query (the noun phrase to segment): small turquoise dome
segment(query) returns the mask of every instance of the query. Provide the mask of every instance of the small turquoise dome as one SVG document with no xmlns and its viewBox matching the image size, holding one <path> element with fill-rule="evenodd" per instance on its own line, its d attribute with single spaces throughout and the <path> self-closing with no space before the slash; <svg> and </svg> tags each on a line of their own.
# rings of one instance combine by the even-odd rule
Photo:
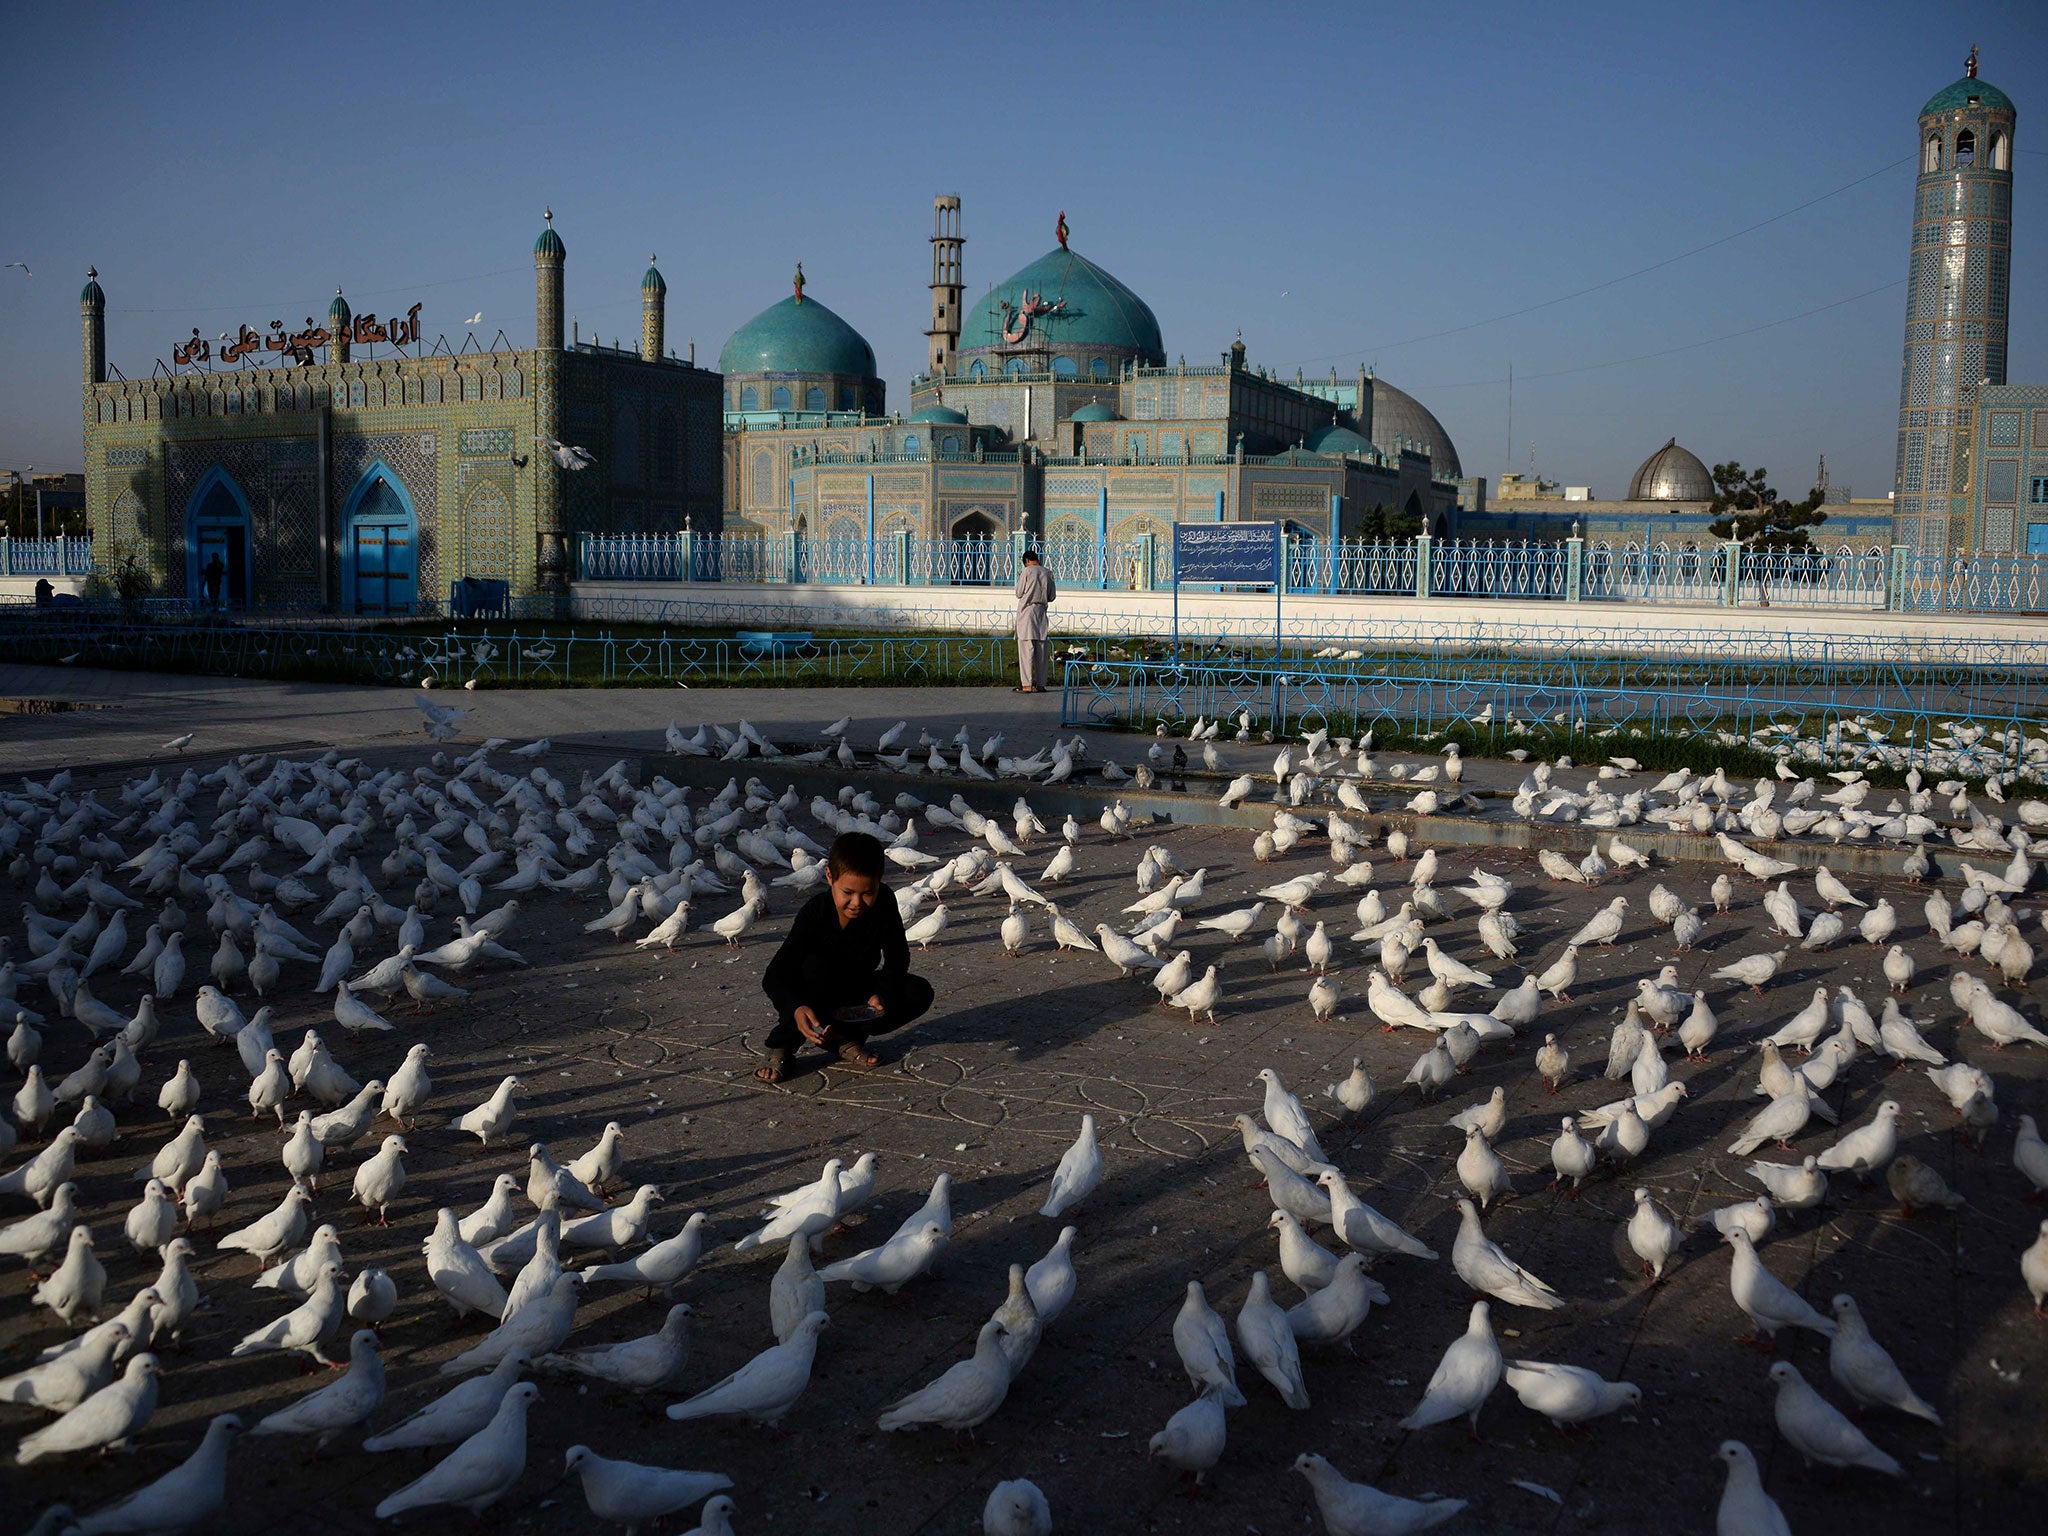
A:
<svg viewBox="0 0 2048 1536">
<path fill-rule="evenodd" d="M 1378 456 L 1377 451 L 1369 441 L 1354 430 L 1339 424 L 1333 424 L 1308 435 L 1304 445 L 1309 451 L 1333 455 L 1351 455 L 1375 460 Z"/>
<path fill-rule="evenodd" d="M 1156 366 L 1165 362 L 1160 326 L 1150 307 L 1125 284 L 1077 252 L 1057 247 L 996 286 L 974 306 L 961 333 L 960 348 L 965 351 L 1034 344 L 1052 348 L 1116 348 L 1139 354 Z M 1025 291 L 1063 305 L 1057 313 L 1032 315 L 1023 343 L 1005 344 L 1003 303 L 1018 306 Z"/>
<path fill-rule="evenodd" d="M 81 305 L 104 305 L 104 293 L 96 279 L 96 267 L 89 267 L 88 280 L 81 292 Z"/>
<path fill-rule="evenodd" d="M 1986 109 L 2015 112 L 2014 104 L 2005 93 L 1981 79 L 1966 76 L 1935 94 L 1922 109 L 1922 117 L 1970 107 L 1972 97 L 1976 98 L 1976 105 Z"/>
<path fill-rule="evenodd" d="M 642 280 L 641 287 L 643 293 L 665 294 L 667 290 L 665 281 L 656 267 L 650 265 Z"/>
<path fill-rule="evenodd" d="M 536 256 L 547 256 L 561 261 L 566 255 L 566 248 L 560 237 L 554 230 L 550 221 L 535 240 L 533 249 Z"/>
<path fill-rule="evenodd" d="M 349 323 L 352 319 L 352 314 L 349 306 L 339 289 L 330 305 L 328 315 L 330 326 Z"/>
<path fill-rule="evenodd" d="M 1074 411 L 1069 420 L 1077 422 L 1108 422 L 1120 419 L 1115 409 L 1106 402 L 1096 401 L 1082 406 Z"/>
<path fill-rule="evenodd" d="M 853 327 L 815 298 L 798 301 L 793 295 L 779 301 L 744 324 L 730 338 L 720 354 L 719 372 L 729 375 L 773 373 L 834 374 L 871 378 L 877 376 L 873 348 Z"/>
<path fill-rule="evenodd" d="M 951 407 L 940 405 L 934 405 L 917 410 L 906 419 L 912 423 L 922 423 L 963 425 L 968 424 L 969 418 L 965 413 Z"/>
</svg>

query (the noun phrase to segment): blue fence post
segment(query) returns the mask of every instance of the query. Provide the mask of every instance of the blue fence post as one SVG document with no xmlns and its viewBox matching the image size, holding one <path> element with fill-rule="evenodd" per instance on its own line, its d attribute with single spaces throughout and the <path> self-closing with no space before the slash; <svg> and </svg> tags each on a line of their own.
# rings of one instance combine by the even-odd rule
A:
<svg viewBox="0 0 2048 1536">
<path fill-rule="evenodd" d="M 1154 536 L 1149 530 L 1138 534 L 1138 568 L 1135 586 L 1136 590 L 1151 591 L 1153 587 Z"/>
<path fill-rule="evenodd" d="M 1895 544 L 1890 547 L 1887 569 L 1886 608 L 1891 611 L 1903 611 L 1907 605 L 1907 563 L 1909 552 L 1909 546 Z"/>
<path fill-rule="evenodd" d="M 783 581 L 788 584 L 795 584 L 798 578 L 797 565 L 797 535 L 793 527 L 784 533 Z"/>
<path fill-rule="evenodd" d="M 898 528 L 893 535 L 897 578 L 898 584 L 907 586 L 913 584 L 913 579 L 910 561 L 910 535 L 907 529 Z"/>
<path fill-rule="evenodd" d="M 866 478 L 866 543 L 867 547 L 865 584 L 872 587 L 875 583 L 875 477 L 871 472 Z"/>
<path fill-rule="evenodd" d="M 1726 566 L 1724 574 L 1724 604 L 1732 608 L 1739 607 L 1742 555 L 1743 547 L 1739 540 L 1729 539 L 1726 549 Z"/>
<path fill-rule="evenodd" d="M 1432 595 L 1433 572 L 1431 568 L 1433 543 L 1431 535 L 1425 532 L 1415 537 L 1416 562 L 1415 597 L 1426 599 Z"/>
<path fill-rule="evenodd" d="M 1584 541 L 1580 534 L 1580 525 L 1574 520 L 1571 534 L 1566 543 L 1566 601 L 1574 603 L 1581 601 L 1583 593 Z"/>
<path fill-rule="evenodd" d="M 677 536 L 680 559 L 680 581 L 689 582 L 696 580 L 695 551 L 694 546 L 695 538 L 689 517 L 686 515 L 685 524 Z"/>
<path fill-rule="evenodd" d="M 1096 586 L 1098 590 L 1107 590 L 1107 543 L 1108 523 L 1107 486 L 1106 481 L 1098 487 L 1098 497 L 1096 537 Z"/>
<path fill-rule="evenodd" d="M 1333 491 L 1330 497 L 1329 514 L 1329 536 L 1322 591 L 1326 594 L 1333 593 L 1335 589 L 1337 564 L 1341 539 L 1342 495 Z"/>
</svg>

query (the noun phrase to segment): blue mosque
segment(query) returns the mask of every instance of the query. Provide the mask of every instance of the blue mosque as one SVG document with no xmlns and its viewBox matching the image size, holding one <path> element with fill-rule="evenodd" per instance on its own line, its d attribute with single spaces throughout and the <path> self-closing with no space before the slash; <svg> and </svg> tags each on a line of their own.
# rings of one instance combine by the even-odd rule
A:
<svg viewBox="0 0 2048 1536">
<path fill-rule="evenodd" d="M 1169 357 L 1156 313 L 1134 289 L 1074 248 L 1062 213 L 1054 246 L 966 305 L 960 198 L 941 195 L 934 203 L 926 367 L 910 384 L 909 410 L 889 411 L 870 343 L 794 274 L 791 292 L 736 330 L 720 355 L 725 420 L 724 529 L 887 541 L 896 533 L 956 539 L 1138 540 L 1150 535 L 1163 555 L 1173 522 L 1249 518 L 1282 521 L 1300 538 L 1348 537 L 1370 510 L 1401 511 L 1425 528 L 1447 529 L 1461 503 L 1479 504 L 1484 486 L 1466 479 L 1448 433 L 1420 403 L 1372 376 L 1284 381 L 1250 365 L 1241 340 L 1208 364 Z"/>
</svg>

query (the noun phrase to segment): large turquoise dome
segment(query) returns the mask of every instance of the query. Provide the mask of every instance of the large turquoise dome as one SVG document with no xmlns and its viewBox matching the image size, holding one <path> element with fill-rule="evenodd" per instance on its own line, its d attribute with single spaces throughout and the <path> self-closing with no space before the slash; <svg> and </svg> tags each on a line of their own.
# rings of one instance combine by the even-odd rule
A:
<svg viewBox="0 0 2048 1536">
<path fill-rule="evenodd" d="M 2014 111 L 2013 103 L 2005 93 L 1981 79 L 1966 76 L 1935 94 L 1922 109 L 1922 117 L 1960 109 L 1974 105 L 1990 110 Z"/>
<path fill-rule="evenodd" d="M 730 376 L 774 373 L 847 375 L 871 379 L 877 373 L 873 348 L 855 329 L 825 305 L 810 297 L 799 301 L 792 295 L 769 307 L 737 329 L 720 353 L 719 371 Z"/>
<path fill-rule="evenodd" d="M 1046 348 L 1068 350 L 1099 348 L 1139 356 L 1156 366 L 1165 362 L 1159 323 L 1150 307 L 1124 283 L 1077 252 L 1057 247 L 996 286 L 972 308 L 958 343 L 963 353 L 992 350 Z M 1005 343 L 1005 325 L 1014 329 L 1016 312 L 1026 291 L 1047 304 L 1060 303 L 1058 311 L 1032 315 L 1022 339 Z"/>
</svg>

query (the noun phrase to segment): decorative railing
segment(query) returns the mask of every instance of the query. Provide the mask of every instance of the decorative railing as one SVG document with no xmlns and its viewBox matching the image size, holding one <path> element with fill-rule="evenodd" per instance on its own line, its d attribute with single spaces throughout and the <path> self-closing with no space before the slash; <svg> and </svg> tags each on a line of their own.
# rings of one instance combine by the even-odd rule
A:
<svg viewBox="0 0 2048 1536">
<path fill-rule="evenodd" d="M 94 572 L 92 541 L 89 537 L 65 536 L 41 539 L 11 538 L 0 536 L 0 576 L 90 577 Z"/>
</svg>

